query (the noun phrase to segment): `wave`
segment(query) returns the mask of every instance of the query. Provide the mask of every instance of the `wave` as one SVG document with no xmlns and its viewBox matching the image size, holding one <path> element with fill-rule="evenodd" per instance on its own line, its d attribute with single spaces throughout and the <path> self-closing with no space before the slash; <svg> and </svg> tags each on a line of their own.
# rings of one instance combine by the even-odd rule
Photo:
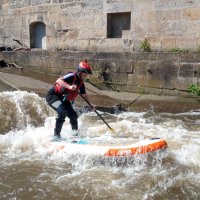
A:
<svg viewBox="0 0 200 200">
<path fill-rule="evenodd" d="M 19 130 L 23 129 L 29 125 L 36 127 L 43 126 L 46 118 L 49 116 L 53 116 L 54 114 L 53 110 L 48 106 L 44 99 L 38 96 L 37 94 L 24 91 L 14 91 L 12 92 L 4 92 L 0 93 L 0 134 L 4 134 L 12 130 Z"/>
</svg>

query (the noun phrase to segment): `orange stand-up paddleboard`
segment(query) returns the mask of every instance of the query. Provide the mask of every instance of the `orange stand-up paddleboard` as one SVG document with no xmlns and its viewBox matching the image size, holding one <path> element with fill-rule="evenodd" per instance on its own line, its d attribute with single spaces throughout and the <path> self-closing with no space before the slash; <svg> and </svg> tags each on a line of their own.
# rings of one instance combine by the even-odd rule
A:
<svg viewBox="0 0 200 200">
<path fill-rule="evenodd" d="M 49 151 L 49 152 L 53 153 L 54 152 L 64 152 L 73 154 L 92 155 L 102 156 L 109 157 L 129 157 L 142 154 L 146 154 L 152 152 L 168 148 L 167 147 L 167 142 L 162 139 L 157 138 L 153 139 L 145 139 L 133 144 L 125 145 L 112 145 L 98 144 L 93 141 L 88 141 L 85 139 L 79 139 L 76 143 L 72 143 L 68 141 L 52 142 L 51 142 L 45 147 L 48 147 Z"/>
<path fill-rule="evenodd" d="M 111 148 L 103 155 L 108 156 L 132 156 L 140 154 L 144 154 L 148 153 L 162 149 L 165 149 L 167 146 L 167 142 L 165 140 L 157 139 L 155 140 L 143 141 L 129 146 L 119 147 Z"/>
</svg>

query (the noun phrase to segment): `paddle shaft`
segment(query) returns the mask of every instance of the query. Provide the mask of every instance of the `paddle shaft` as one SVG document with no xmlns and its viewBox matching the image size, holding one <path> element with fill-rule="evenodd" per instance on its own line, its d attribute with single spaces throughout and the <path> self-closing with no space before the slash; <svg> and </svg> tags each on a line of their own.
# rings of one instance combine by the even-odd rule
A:
<svg viewBox="0 0 200 200">
<path fill-rule="evenodd" d="M 140 95 L 132 101 L 126 108 L 127 108 L 133 104 L 133 103 L 137 101 L 137 99 L 138 99 L 143 95 Z"/>
<path fill-rule="evenodd" d="M 107 126 L 109 129 L 113 131 L 113 130 L 110 126 L 99 113 L 95 110 L 95 112 L 102 120 Z M 84 100 L 91 108 L 92 110 L 93 108 L 93 107 L 90 103 L 84 96 L 79 93 L 79 94 Z"/>
</svg>

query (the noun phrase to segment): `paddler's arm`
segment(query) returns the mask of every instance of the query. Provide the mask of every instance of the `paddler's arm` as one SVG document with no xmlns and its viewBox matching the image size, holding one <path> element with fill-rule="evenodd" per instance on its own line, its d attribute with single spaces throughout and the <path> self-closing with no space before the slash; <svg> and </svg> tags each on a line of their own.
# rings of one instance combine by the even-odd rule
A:
<svg viewBox="0 0 200 200">
<path fill-rule="evenodd" d="M 61 77 L 62 78 L 57 79 L 56 84 L 58 84 L 67 89 L 71 90 L 72 91 L 76 90 L 77 86 L 78 85 L 73 85 L 75 84 L 71 85 L 64 81 L 65 80 Z"/>
</svg>

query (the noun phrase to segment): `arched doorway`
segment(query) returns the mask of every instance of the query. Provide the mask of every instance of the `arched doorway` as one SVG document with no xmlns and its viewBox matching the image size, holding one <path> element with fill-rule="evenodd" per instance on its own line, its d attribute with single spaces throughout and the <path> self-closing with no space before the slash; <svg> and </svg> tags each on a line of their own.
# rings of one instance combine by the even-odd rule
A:
<svg viewBox="0 0 200 200">
<path fill-rule="evenodd" d="M 46 49 L 46 25 L 42 22 L 34 22 L 30 24 L 30 47 L 33 48 L 37 48 Z"/>
</svg>

